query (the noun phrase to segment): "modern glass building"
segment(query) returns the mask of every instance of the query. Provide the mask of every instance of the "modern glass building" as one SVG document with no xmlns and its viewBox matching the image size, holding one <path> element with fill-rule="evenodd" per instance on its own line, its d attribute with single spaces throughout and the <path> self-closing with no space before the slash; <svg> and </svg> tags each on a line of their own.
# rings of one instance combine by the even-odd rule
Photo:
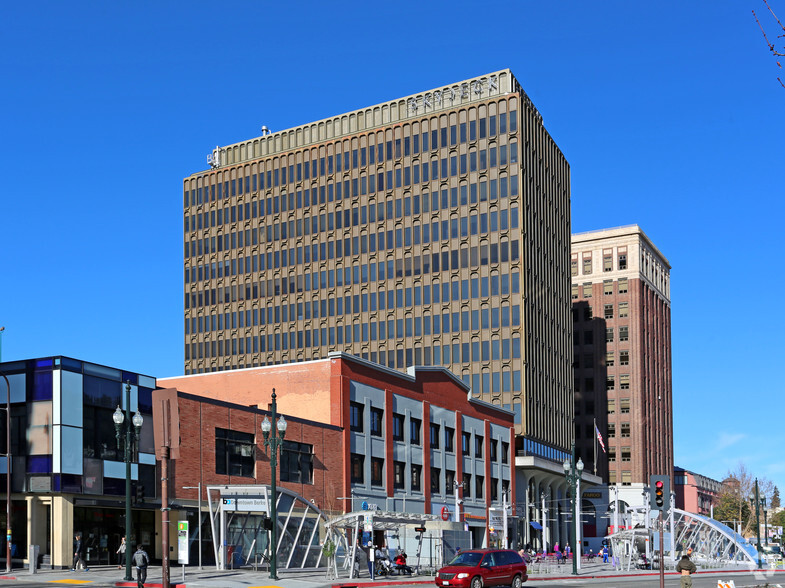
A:
<svg viewBox="0 0 785 588">
<path fill-rule="evenodd" d="M 134 456 L 132 467 L 132 489 L 134 500 L 132 515 L 133 540 L 140 540 L 147 545 L 154 545 L 156 511 L 160 509 L 160 500 L 156 503 L 157 488 L 152 421 L 152 393 L 156 379 L 144 375 L 63 357 L 49 357 L 22 361 L 0 363 L 0 389 L 5 388 L 5 377 L 10 387 L 12 526 L 12 543 L 16 558 L 27 558 L 27 545 L 38 545 L 45 562 L 57 567 L 71 567 L 74 532 L 84 536 L 86 564 L 91 565 L 114 563 L 116 550 L 125 531 L 126 472 L 123 451 L 118 449 L 112 414 L 118 406 L 125 408 L 126 383 L 130 384 L 130 406 L 133 413 L 138 409 L 144 420 L 140 435 L 138 456 Z M 6 453 L 6 419 L 0 417 L 0 453 Z M 7 457 L 0 459 L 0 474 L 8 475 Z M 0 516 L 4 521 L 5 509 Z"/>
<path fill-rule="evenodd" d="M 411 365 L 444 366 L 470 386 L 473 393 L 516 414 L 516 454 L 561 462 L 571 447 L 573 414 L 569 255 L 570 241 L 570 178 L 568 162 L 546 130 L 539 112 L 508 69 L 288 129 L 215 149 L 207 159 L 211 167 L 184 179 L 184 262 L 185 374 L 194 374 L 324 358 L 332 351 L 343 351 L 400 371 Z"/>
</svg>

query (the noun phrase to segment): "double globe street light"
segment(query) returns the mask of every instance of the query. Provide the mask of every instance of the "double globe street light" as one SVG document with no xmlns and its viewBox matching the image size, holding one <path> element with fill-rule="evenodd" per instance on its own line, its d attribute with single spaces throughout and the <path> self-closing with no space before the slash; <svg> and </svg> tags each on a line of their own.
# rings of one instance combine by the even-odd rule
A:
<svg viewBox="0 0 785 588">
<path fill-rule="evenodd" d="M 276 475 L 278 451 L 283 445 L 287 424 L 283 416 L 276 420 L 276 413 L 277 409 L 275 389 L 273 388 L 271 410 L 272 421 L 276 423 L 277 434 L 272 429 L 271 421 L 266 415 L 261 424 L 261 428 L 264 439 L 264 445 L 270 448 L 271 480 L 271 503 L 270 507 L 271 521 L 270 566 L 270 579 L 278 579 L 277 572 L 277 538 L 278 532 Z"/>
<path fill-rule="evenodd" d="M 571 491 L 571 502 L 572 520 L 573 524 L 571 532 L 573 561 L 573 575 L 577 575 L 578 565 L 578 559 L 580 555 L 578 528 L 580 513 L 579 497 L 580 487 L 580 481 L 584 468 L 583 461 L 579 458 L 576 464 L 575 455 L 575 445 L 573 442 L 571 451 L 572 459 L 564 461 L 563 465 L 565 476 Z M 578 508 L 578 516 L 576 516 L 576 505 Z"/>
<path fill-rule="evenodd" d="M 125 535 L 126 539 L 125 562 L 125 581 L 132 581 L 131 562 L 132 553 L 131 534 L 131 467 L 134 451 L 138 451 L 139 434 L 144 420 L 138 409 L 132 418 L 130 410 L 131 387 L 130 382 L 126 381 L 125 415 L 119 405 L 112 417 L 115 425 L 118 451 L 121 449 L 121 438 L 124 438 L 122 444 L 124 448 L 124 460 L 126 468 L 125 519 Z M 134 434 L 132 437 L 132 429 Z"/>
</svg>

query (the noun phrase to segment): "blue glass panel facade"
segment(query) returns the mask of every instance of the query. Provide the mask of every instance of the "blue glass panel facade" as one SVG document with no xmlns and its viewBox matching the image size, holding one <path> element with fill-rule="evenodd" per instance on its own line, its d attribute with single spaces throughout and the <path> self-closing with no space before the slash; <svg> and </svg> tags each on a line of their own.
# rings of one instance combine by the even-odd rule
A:
<svg viewBox="0 0 785 588">
<path fill-rule="evenodd" d="M 48 367 L 38 367 L 34 370 L 30 388 L 28 400 L 31 401 L 52 400 L 53 388 L 52 361 L 50 358 Z"/>
<path fill-rule="evenodd" d="M 27 473 L 52 473 L 52 455 L 37 455 L 35 456 L 28 456 L 27 461 Z"/>
<path fill-rule="evenodd" d="M 113 381 L 102 378 L 89 375 L 84 375 L 84 401 L 86 405 L 101 406 L 107 408 L 114 409 L 121 404 L 122 384 L 119 380 Z"/>
</svg>

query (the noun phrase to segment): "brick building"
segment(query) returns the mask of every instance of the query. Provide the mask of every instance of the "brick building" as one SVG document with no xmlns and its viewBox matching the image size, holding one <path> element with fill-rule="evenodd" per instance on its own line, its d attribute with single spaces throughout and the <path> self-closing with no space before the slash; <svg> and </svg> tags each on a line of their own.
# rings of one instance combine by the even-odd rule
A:
<svg viewBox="0 0 785 588">
<path fill-rule="evenodd" d="M 181 460 L 189 473 L 186 477 L 176 474 L 177 486 L 196 485 L 195 472 L 201 470 L 203 483 L 225 479 L 213 470 L 220 464 L 204 458 L 207 451 L 215 450 L 218 431 L 250 436 L 256 432 L 258 446 L 261 412 L 255 408 L 237 408 L 228 413 L 228 402 L 267 408 L 274 387 L 280 415 L 306 415 L 330 429 L 305 428 L 299 440 L 304 454 L 317 449 L 308 439 L 322 435 L 332 456 L 313 455 L 313 463 L 321 462 L 326 472 L 324 479 L 310 481 L 313 486 L 324 484 L 324 489 L 312 487 L 302 481 L 295 488 L 282 484 L 317 502 L 323 510 L 351 510 L 360 506 L 350 498 L 355 496 L 378 504 L 387 511 L 436 514 L 454 510 L 456 489 L 463 503 L 461 515 L 474 535 L 475 546 L 485 543 L 489 508 L 501 508 L 504 494 L 508 503 L 513 503 L 515 494 L 513 412 L 473 397 L 464 383 L 444 368 L 413 368 L 404 373 L 343 353 L 331 353 L 327 359 L 305 362 L 159 379 L 160 388 L 176 388 L 190 404 L 187 422 L 181 413 L 181 422 L 201 423 L 203 440 L 189 439 L 191 448 Z M 230 483 L 267 483 L 269 467 L 253 475 L 250 463 L 244 475 L 231 475 Z M 206 411 L 215 418 L 198 421 L 199 411 Z M 193 469 L 198 456 L 202 455 L 201 468 Z M 180 496 L 194 500 L 193 490 Z"/>
<path fill-rule="evenodd" d="M 621 492 L 631 491 L 631 503 L 638 503 L 641 489 L 653 474 L 673 475 L 673 448 L 670 295 L 670 263 L 637 225 L 572 234 L 571 266 L 574 333 L 575 422 L 577 448 L 588 468 L 593 468 L 596 442 L 595 422 L 605 441 L 607 454 L 597 449 L 597 471 L 609 484 L 621 486 Z"/>
<path fill-rule="evenodd" d="M 710 478 L 685 469 L 674 466 L 673 489 L 675 497 L 675 507 L 689 512 L 709 516 L 713 514 L 712 506 L 718 502 L 722 487 L 722 482 Z"/>
</svg>

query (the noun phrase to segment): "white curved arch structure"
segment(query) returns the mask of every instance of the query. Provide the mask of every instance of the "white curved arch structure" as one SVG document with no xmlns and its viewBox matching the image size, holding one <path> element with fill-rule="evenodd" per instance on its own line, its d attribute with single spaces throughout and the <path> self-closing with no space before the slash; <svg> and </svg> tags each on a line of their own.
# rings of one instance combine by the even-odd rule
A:
<svg viewBox="0 0 785 588">
<path fill-rule="evenodd" d="M 691 548 L 699 557 L 724 562 L 751 563 L 757 566 L 758 560 L 758 553 L 756 548 L 743 537 L 722 523 L 711 518 L 679 509 L 674 509 L 674 524 L 675 530 L 674 545 L 681 545 L 683 549 Z"/>
<path fill-rule="evenodd" d="M 693 549 L 693 558 L 708 565 L 746 564 L 758 566 L 758 553 L 755 547 L 746 539 L 722 523 L 705 516 L 674 508 L 672 512 L 672 518 L 665 517 L 664 555 L 666 560 L 675 560 L 681 556 L 682 551 Z M 645 521 L 648 511 L 645 507 L 629 509 L 639 515 L 638 520 L 644 522 L 631 529 L 625 529 L 608 536 L 621 567 L 628 569 L 636 564 L 640 555 L 648 555 L 650 559 L 654 553 L 645 554 L 646 546 L 653 551 L 658 551 L 659 541 L 658 534 L 654 528 L 646 528 Z M 656 527 L 656 520 L 649 526 Z"/>
<path fill-rule="evenodd" d="M 266 485 L 251 486 L 207 486 L 213 536 L 213 543 L 217 570 L 248 565 L 256 567 L 267 565 L 272 549 L 276 551 L 277 569 L 314 568 L 322 565 L 322 553 L 320 545 L 323 541 L 324 525 L 328 518 L 315 504 L 298 494 L 285 488 L 277 487 L 277 517 L 278 541 L 275 547 L 268 544 L 269 536 L 264 520 L 269 517 L 271 496 L 270 487 Z"/>
</svg>

